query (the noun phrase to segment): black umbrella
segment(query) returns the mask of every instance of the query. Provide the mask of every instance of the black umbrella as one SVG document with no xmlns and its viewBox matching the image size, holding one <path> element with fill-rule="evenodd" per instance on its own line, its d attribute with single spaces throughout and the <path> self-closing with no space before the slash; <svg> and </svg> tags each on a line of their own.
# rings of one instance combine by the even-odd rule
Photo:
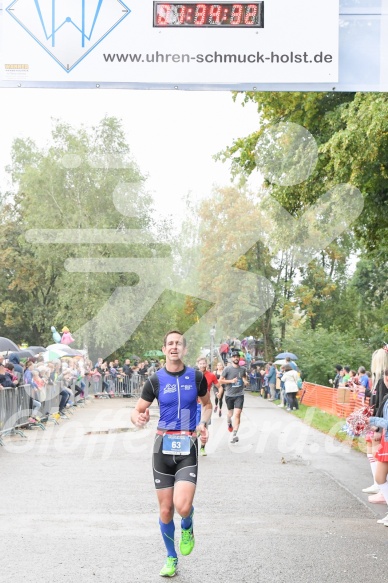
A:
<svg viewBox="0 0 388 583">
<path fill-rule="evenodd" d="M 18 352 L 20 351 L 19 347 L 11 340 L 7 338 L 3 337 L 0 337 L 0 351 L 3 352 L 7 351 Z"/>
<path fill-rule="evenodd" d="M 260 366 L 266 364 L 266 362 L 262 360 L 257 360 L 253 362 L 252 361 L 252 365 L 258 365 Z"/>
<path fill-rule="evenodd" d="M 41 346 L 28 346 L 27 349 L 28 350 L 34 353 L 34 354 L 38 354 L 46 351 L 46 348 L 45 348 Z"/>
<path fill-rule="evenodd" d="M 31 350 L 27 349 L 22 349 L 24 350 L 21 350 L 16 353 L 19 358 L 19 359 L 35 357 L 35 355 Z"/>
</svg>

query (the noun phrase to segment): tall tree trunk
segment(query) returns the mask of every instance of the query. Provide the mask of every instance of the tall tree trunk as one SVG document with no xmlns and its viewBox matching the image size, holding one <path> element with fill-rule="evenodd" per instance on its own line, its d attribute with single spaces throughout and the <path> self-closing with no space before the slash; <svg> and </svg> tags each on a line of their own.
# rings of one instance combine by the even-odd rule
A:
<svg viewBox="0 0 388 583">
<path fill-rule="evenodd" d="M 269 361 L 273 358 L 274 350 L 274 344 L 272 336 L 272 320 L 273 308 L 269 308 L 263 316 L 262 325 L 262 331 L 264 346 L 264 360 Z"/>
</svg>

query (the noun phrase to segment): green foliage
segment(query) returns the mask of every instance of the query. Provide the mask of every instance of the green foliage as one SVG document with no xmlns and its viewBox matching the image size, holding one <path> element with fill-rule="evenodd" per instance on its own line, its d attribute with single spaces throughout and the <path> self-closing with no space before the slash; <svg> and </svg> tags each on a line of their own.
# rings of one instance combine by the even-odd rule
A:
<svg viewBox="0 0 388 583">
<path fill-rule="evenodd" d="M 73 273 L 65 269 L 66 259 L 109 257 L 141 257 L 166 256 L 170 253 L 168 245 L 116 244 L 93 244 L 87 241 L 82 244 L 82 232 L 86 229 L 108 229 L 123 233 L 135 228 L 149 233 L 153 226 L 151 197 L 144 189 L 145 179 L 130 155 L 130 150 L 119 120 L 105 117 L 95 128 L 75 128 L 57 121 L 52 132 L 52 138 L 48 147 L 40 150 L 31 139 L 16 139 L 12 148 L 11 163 L 8 170 L 14 188 L 6 195 L 7 205 L 1 209 L 0 258 L 2 303 L 0 310 L 0 323 L 3 335 L 38 345 L 51 343 L 50 325 L 60 328 L 66 324 L 73 332 L 96 315 L 117 288 L 135 285 L 139 279 L 135 273 Z M 24 234 L 31 229 L 72 229 L 73 233 L 65 243 L 54 244 L 29 243 Z M 103 342 L 105 333 L 120 328 L 125 313 L 106 320 L 104 330 L 97 328 L 93 341 L 97 346 Z M 134 185 L 133 191 L 121 192 L 120 185 Z M 81 244 L 75 234 L 79 229 Z"/>
<path fill-rule="evenodd" d="M 347 365 L 352 369 L 356 370 L 363 365 L 368 371 L 370 368 L 371 358 L 374 348 L 370 347 L 363 339 L 357 337 L 357 328 L 350 323 L 347 333 L 334 329 L 329 331 L 320 326 L 314 330 L 303 327 L 291 330 L 287 337 L 287 350 L 298 356 L 298 366 L 300 367 L 303 380 L 329 386 L 329 379 L 333 379 L 335 375 L 334 368 L 336 364 Z"/>
<path fill-rule="evenodd" d="M 298 213 L 316 201 L 319 196 L 336 184 L 347 182 L 360 189 L 364 197 L 364 209 L 361 219 L 353 226 L 357 237 L 369 250 L 376 249 L 388 239 L 388 96 L 382 93 L 297 93 L 293 92 L 283 93 L 270 92 L 264 93 L 246 92 L 243 102 L 252 101 L 256 103 L 260 117 L 260 127 L 246 137 L 235 140 L 233 144 L 217 155 L 219 160 L 232 162 L 232 172 L 234 176 L 247 177 L 257 168 L 257 162 L 255 149 L 258 141 L 270 125 L 282 122 L 293 122 L 305 127 L 314 136 L 319 148 L 318 164 L 308 180 L 296 186 L 282 187 L 272 184 L 271 193 L 290 213 Z"/>
<path fill-rule="evenodd" d="M 237 139 L 215 158 L 231 162 L 232 176 L 244 183 L 248 176 L 259 169 L 260 160 L 263 138 L 271 127 L 282 122 L 298 123 L 312 133 L 318 147 L 318 161 L 309 178 L 294 186 L 281 186 L 268 176 L 264 182 L 268 192 L 289 212 L 298 216 L 314 203 L 321 195 L 339 183 L 348 183 L 360 189 L 365 204 L 362 214 L 349 230 L 325 249 L 308 265 L 287 275 L 285 268 L 277 270 L 277 282 L 272 278 L 276 292 L 274 306 L 267 315 L 267 326 L 273 337 L 279 330 L 283 349 L 289 349 L 296 327 L 301 325 L 299 342 L 303 345 L 308 362 L 304 364 L 311 379 L 325 383 L 332 374 L 331 365 L 339 361 L 355 366 L 362 363 L 368 368 L 368 359 L 364 349 L 367 343 L 369 352 L 381 345 L 388 332 L 387 314 L 388 198 L 388 96 L 381 93 L 308 93 L 248 92 L 234 95 L 234 99 L 243 96 L 242 104 L 252 101 L 257 104 L 258 117 L 250 135 Z M 316 357 L 311 353 L 304 338 L 319 338 Z M 326 346 L 329 368 L 322 364 L 322 346 Z M 355 255 L 363 252 L 354 274 Z M 329 350 L 331 340 L 338 351 L 338 355 Z M 276 268 L 273 256 L 269 263 Z M 292 257 L 285 260 L 291 267 Z M 300 350 L 295 346 L 293 351 L 299 354 Z M 340 336 L 341 342 L 333 341 Z M 249 268 L 255 264 L 251 259 Z"/>
</svg>

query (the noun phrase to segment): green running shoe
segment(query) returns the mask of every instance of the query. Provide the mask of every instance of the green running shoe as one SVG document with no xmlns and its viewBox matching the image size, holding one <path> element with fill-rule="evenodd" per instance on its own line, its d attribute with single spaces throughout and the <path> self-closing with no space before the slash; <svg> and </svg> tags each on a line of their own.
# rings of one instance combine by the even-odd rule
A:
<svg viewBox="0 0 388 583">
<path fill-rule="evenodd" d="M 195 542 L 195 540 L 193 530 L 193 525 L 188 529 L 182 529 L 181 533 L 180 546 L 180 551 L 182 555 L 186 556 L 190 554 L 194 548 Z"/>
<path fill-rule="evenodd" d="M 177 570 L 178 558 L 173 557 L 169 556 L 170 557 L 167 557 L 165 565 L 163 567 L 160 572 L 160 576 L 165 577 L 172 577 L 176 575 L 177 574 Z"/>
</svg>

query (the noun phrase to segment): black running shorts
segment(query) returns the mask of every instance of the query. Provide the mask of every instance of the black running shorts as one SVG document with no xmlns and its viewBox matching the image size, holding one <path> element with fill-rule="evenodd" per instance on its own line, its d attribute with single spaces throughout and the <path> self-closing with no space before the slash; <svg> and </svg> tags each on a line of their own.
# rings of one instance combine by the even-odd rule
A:
<svg viewBox="0 0 388 583">
<path fill-rule="evenodd" d="M 233 408 L 239 409 L 243 409 L 244 399 L 244 395 L 240 395 L 242 396 L 230 397 L 226 396 L 225 399 L 228 411 L 235 409 Z"/>
<path fill-rule="evenodd" d="M 190 437 L 191 444 L 190 453 L 187 455 L 177 455 L 163 454 L 162 447 L 163 436 L 158 434 L 155 437 L 153 453 L 153 468 L 154 484 L 156 489 L 161 489 L 172 488 L 177 481 L 187 481 L 196 484 L 198 472 L 198 448 L 197 437 L 194 435 Z"/>
</svg>

